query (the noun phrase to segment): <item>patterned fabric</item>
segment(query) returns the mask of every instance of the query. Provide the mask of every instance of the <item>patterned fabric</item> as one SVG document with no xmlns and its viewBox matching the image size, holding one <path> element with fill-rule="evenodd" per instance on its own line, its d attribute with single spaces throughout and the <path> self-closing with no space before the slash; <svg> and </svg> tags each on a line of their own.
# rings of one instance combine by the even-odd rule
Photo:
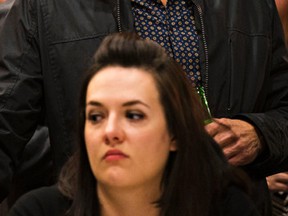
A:
<svg viewBox="0 0 288 216">
<path fill-rule="evenodd" d="M 161 0 L 132 0 L 132 7 L 135 23 L 135 29 L 141 38 L 154 40 L 163 47 L 164 47 L 168 54 L 178 62 L 183 68 L 187 76 L 194 86 L 199 86 L 201 83 L 199 50 L 199 41 L 195 25 L 195 20 L 193 14 L 193 5 L 192 1 L 186 0 L 168 0 L 166 7 L 162 4 Z"/>
</svg>

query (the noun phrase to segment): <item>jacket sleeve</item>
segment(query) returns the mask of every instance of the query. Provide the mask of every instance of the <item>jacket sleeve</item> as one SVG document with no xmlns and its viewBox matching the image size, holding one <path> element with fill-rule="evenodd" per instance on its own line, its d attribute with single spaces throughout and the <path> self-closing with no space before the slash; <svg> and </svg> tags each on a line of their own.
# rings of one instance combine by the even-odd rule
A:
<svg viewBox="0 0 288 216">
<path fill-rule="evenodd" d="M 32 0 L 16 0 L 6 17 L 0 30 L 0 201 L 7 195 L 13 172 L 16 166 L 26 144 L 29 140 L 36 128 L 41 116 L 42 92 L 42 80 L 37 34 L 36 9 L 32 4 Z"/>
<path fill-rule="evenodd" d="M 274 173 L 281 172 L 288 169 L 288 56 L 284 40 L 282 27 L 276 8 L 274 1 L 267 0 L 268 4 L 270 4 L 272 17 L 273 21 L 272 32 L 273 43 L 271 44 L 273 52 L 271 56 L 272 60 L 272 63 L 268 82 L 272 84 L 267 98 L 265 108 L 266 112 L 262 113 L 254 113 L 242 115 L 242 117 L 252 123 L 256 128 L 264 146 L 263 150 L 253 163 L 246 167 L 249 172 L 253 175 L 265 177 Z"/>
</svg>

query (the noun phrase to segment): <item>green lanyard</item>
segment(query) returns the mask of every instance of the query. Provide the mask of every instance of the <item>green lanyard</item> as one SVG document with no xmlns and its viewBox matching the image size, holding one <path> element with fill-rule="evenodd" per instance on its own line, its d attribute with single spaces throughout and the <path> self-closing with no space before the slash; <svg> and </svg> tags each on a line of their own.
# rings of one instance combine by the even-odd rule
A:
<svg viewBox="0 0 288 216">
<path fill-rule="evenodd" d="M 198 94 L 200 97 L 202 104 L 202 105 L 205 110 L 206 115 L 206 119 L 204 120 L 204 124 L 206 125 L 212 122 L 212 116 L 209 108 L 207 99 L 205 93 L 203 86 L 198 86 L 200 87 L 196 87 L 196 90 Z"/>
</svg>

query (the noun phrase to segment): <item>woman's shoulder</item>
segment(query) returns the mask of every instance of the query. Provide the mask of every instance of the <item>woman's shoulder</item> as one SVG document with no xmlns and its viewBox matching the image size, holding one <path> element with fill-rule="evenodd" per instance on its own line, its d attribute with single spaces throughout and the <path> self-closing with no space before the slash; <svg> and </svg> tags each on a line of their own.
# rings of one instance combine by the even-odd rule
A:
<svg viewBox="0 0 288 216">
<path fill-rule="evenodd" d="M 260 215 L 254 203 L 248 194 L 238 187 L 233 185 L 230 185 L 227 189 L 225 195 L 223 206 L 224 216 L 231 216 L 229 215 L 238 216 L 260 216 Z"/>
<path fill-rule="evenodd" d="M 69 208 L 70 204 L 70 200 L 63 196 L 55 185 L 48 187 L 44 187 L 37 189 L 31 191 L 20 197 L 11 209 L 8 216 L 40 216 L 51 216 L 51 215 L 55 216 L 62 215 Z"/>
</svg>

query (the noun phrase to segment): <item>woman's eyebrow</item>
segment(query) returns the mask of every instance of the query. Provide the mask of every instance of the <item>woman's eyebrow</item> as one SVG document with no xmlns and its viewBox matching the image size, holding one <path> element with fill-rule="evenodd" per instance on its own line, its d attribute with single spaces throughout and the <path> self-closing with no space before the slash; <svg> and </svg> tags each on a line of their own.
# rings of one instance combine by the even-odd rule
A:
<svg viewBox="0 0 288 216">
<path fill-rule="evenodd" d="M 85 105 L 88 106 L 88 105 L 95 106 L 99 106 L 99 107 L 103 106 L 103 104 L 99 102 L 95 101 L 90 101 Z"/>
<path fill-rule="evenodd" d="M 140 104 L 150 109 L 150 106 L 143 102 L 139 100 L 131 100 L 133 101 L 129 101 L 124 103 L 123 104 L 122 106 L 124 107 L 131 106 L 135 105 Z M 97 101 L 90 101 L 85 105 L 89 106 L 88 105 L 92 106 L 103 107 L 103 104 Z"/>
<path fill-rule="evenodd" d="M 131 101 L 126 102 L 122 105 L 125 107 L 126 106 L 130 106 L 139 104 L 143 105 L 148 108 L 150 109 L 150 106 L 143 102 L 139 100 L 133 100 Z"/>
</svg>

